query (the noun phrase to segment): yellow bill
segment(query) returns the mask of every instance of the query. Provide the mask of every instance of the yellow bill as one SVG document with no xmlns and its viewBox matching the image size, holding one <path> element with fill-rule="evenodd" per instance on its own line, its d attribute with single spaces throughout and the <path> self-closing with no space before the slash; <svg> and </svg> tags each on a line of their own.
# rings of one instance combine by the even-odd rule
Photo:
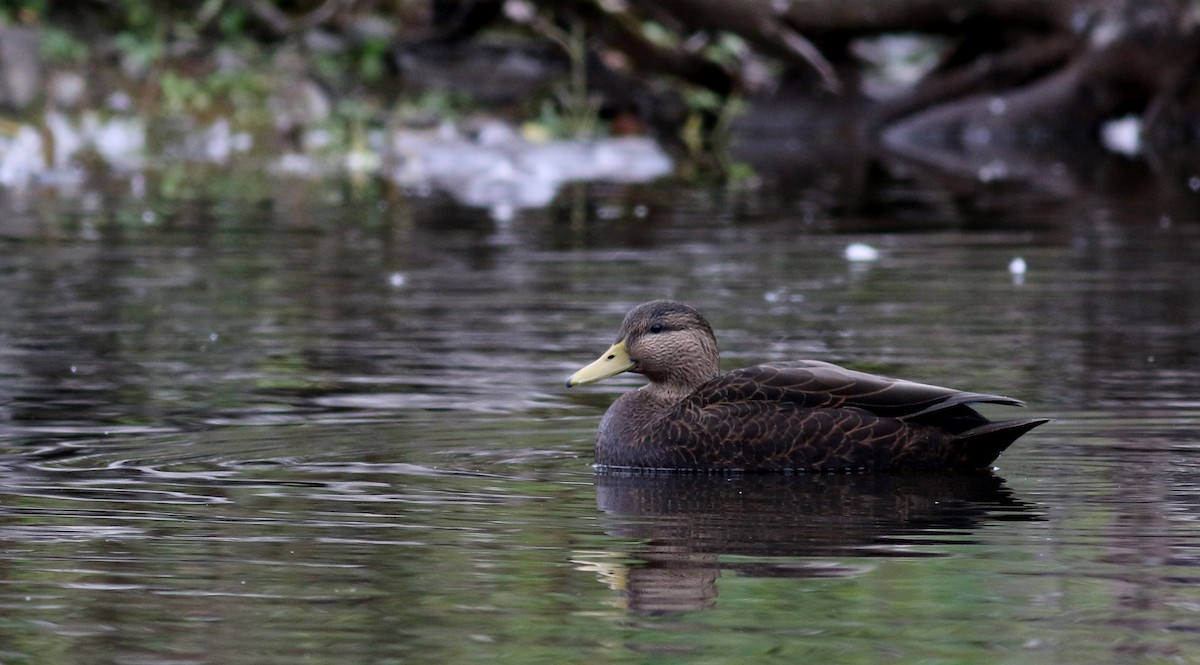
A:
<svg viewBox="0 0 1200 665">
<path fill-rule="evenodd" d="M 594 383 L 631 369 L 635 363 L 629 358 L 624 339 L 614 344 L 595 361 L 579 370 L 568 379 L 566 385 L 570 387 L 577 385 Z"/>
</svg>

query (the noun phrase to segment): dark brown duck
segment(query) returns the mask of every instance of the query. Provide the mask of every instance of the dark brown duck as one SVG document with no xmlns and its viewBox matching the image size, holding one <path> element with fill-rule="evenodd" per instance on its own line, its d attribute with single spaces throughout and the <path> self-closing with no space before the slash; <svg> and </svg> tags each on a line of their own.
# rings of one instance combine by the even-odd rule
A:
<svg viewBox="0 0 1200 665">
<path fill-rule="evenodd" d="M 974 470 L 987 468 L 1015 439 L 1048 420 L 1037 418 L 991 422 L 968 405 L 985 402 L 1023 407 L 1022 401 L 1003 396 L 962 391 L 869 374 L 818 361 L 799 361 L 758 365 L 720 374 L 716 340 L 710 324 L 692 307 L 675 301 L 657 300 L 636 306 L 624 319 L 615 343 L 598 359 L 569 377 L 567 387 L 595 382 L 628 370 L 648 377 L 648 385 L 620 396 L 602 419 L 595 449 L 597 465 L 608 468 L 728 471 L 841 471 L 941 469 Z"/>
</svg>

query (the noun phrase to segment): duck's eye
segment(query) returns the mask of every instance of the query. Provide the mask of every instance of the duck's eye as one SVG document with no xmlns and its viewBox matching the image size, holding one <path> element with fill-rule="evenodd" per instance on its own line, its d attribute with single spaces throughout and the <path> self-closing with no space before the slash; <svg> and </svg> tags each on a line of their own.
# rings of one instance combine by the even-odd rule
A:
<svg viewBox="0 0 1200 665">
<path fill-rule="evenodd" d="M 663 329 L 663 325 L 660 323 L 653 323 L 649 328 L 650 333 L 660 333 Z"/>
</svg>

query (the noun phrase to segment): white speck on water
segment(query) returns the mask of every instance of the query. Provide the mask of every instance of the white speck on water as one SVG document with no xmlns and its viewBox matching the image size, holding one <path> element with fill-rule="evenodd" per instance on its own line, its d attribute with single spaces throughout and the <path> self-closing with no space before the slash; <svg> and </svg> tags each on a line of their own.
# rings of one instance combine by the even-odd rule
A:
<svg viewBox="0 0 1200 665">
<path fill-rule="evenodd" d="M 141 221 L 146 225 L 153 224 L 156 220 L 156 212 L 149 210 L 147 210 L 142 213 L 141 217 Z"/>
<path fill-rule="evenodd" d="M 1026 261 L 1019 256 L 1012 259 L 1008 266 L 1008 270 L 1012 276 L 1012 282 L 1014 286 L 1020 286 L 1024 284 L 1027 267 Z"/>
<path fill-rule="evenodd" d="M 648 207 L 643 204 L 637 204 L 633 209 L 633 213 L 635 217 L 641 219 L 645 218 L 648 214 Z"/>
<path fill-rule="evenodd" d="M 1150 355 L 1146 357 L 1146 362 L 1151 364 L 1155 362 L 1156 361 L 1156 357 L 1154 355 Z"/>
<path fill-rule="evenodd" d="M 218 340 L 219 336 L 216 332 L 210 334 L 208 337 L 209 341 L 214 342 Z"/>
<path fill-rule="evenodd" d="M 389 285 L 394 288 L 399 288 L 404 286 L 407 279 L 405 274 L 398 272 L 394 272 L 389 275 L 388 280 Z"/>
<path fill-rule="evenodd" d="M 74 374 L 78 372 L 78 370 L 77 366 L 73 365 L 69 368 L 70 373 Z"/>
<path fill-rule="evenodd" d="M 870 245 L 863 243 L 852 243 L 845 248 L 844 252 L 844 256 L 846 260 L 854 262 L 869 262 L 877 260 L 880 254 L 878 250 Z"/>
<path fill-rule="evenodd" d="M 1194 175 L 1189 178 L 1188 182 L 1188 186 L 1191 191 L 1196 192 L 1200 192 L 1200 176 Z"/>
<path fill-rule="evenodd" d="M 1141 138 L 1142 123 L 1140 117 L 1129 115 L 1124 117 L 1108 121 L 1101 126 L 1101 141 L 1105 148 L 1112 152 L 1131 157 L 1140 154 L 1142 145 Z"/>
<path fill-rule="evenodd" d="M 1009 262 L 1008 267 L 1009 272 L 1014 275 L 1024 275 L 1027 270 L 1027 262 L 1021 257 L 1019 256 L 1014 258 Z"/>
<path fill-rule="evenodd" d="M 771 303 L 785 302 L 794 303 L 801 303 L 805 301 L 805 296 L 802 294 L 790 294 L 781 288 L 780 290 L 768 291 L 763 294 L 764 301 Z"/>
</svg>

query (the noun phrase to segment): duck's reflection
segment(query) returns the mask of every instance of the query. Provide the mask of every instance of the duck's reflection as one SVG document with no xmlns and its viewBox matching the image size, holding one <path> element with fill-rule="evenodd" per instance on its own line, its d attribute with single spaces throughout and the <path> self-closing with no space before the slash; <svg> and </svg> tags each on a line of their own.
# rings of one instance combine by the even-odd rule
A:
<svg viewBox="0 0 1200 665">
<path fill-rule="evenodd" d="M 1038 519 L 1037 513 L 1013 495 L 1001 479 L 989 473 L 966 475 L 709 475 L 609 473 L 596 475 L 597 506 L 604 512 L 603 527 L 610 536 L 637 542 L 623 553 L 579 552 L 577 559 L 581 566 L 603 575 L 631 612 L 642 614 L 681 612 L 712 607 L 717 601 L 717 580 L 723 572 L 760 577 L 830 577 L 858 575 L 870 569 L 872 557 L 944 556 L 941 545 L 969 543 L 978 526 L 990 520 Z"/>
</svg>

